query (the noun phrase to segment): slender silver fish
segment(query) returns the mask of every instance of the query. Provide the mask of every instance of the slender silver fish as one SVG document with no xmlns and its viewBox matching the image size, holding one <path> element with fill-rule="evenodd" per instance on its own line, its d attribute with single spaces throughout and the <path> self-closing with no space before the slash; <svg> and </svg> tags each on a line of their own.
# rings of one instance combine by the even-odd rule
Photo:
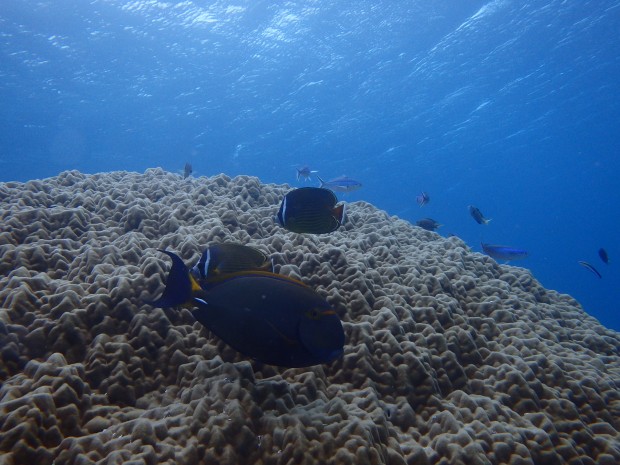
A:
<svg viewBox="0 0 620 465">
<path fill-rule="evenodd" d="M 358 189 L 362 187 L 362 184 L 358 181 L 352 179 L 345 176 L 341 176 L 328 181 L 325 181 L 317 175 L 320 182 L 320 187 L 329 189 L 333 191 L 342 192 L 350 192 Z"/>
<path fill-rule="evenodd" d="M 578 261 L 579 264 L 587 269 L 597 276 L 600 280 L 602 277 L 602 276 L 598 270 L 592 265 L 587 262 L 583 261 Z"/>
<path fill-rule="evenodd" d="M 527 258 L 528 252 L 522 249 L 519 249 L 508 246 L 488 244 L 486 243 L 481 243 L 482 248 L 485 254 L 486 254 L 497 260 L 507 260 L 507 261 Z"/>
</svg>

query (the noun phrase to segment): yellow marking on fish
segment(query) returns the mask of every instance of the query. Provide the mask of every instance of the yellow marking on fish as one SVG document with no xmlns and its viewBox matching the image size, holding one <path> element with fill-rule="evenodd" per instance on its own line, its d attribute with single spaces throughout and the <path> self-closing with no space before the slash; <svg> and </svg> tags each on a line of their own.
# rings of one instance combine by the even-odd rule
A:
<svg viewBox="0 0 620 465">
<path fill-rule="evenodd" d="M 191 287 L 192 292 L 194 292 L 201 291 L 202 289 L 194 277 L 190 274 L 189 277 L 190 277 Z"/>
</svg>

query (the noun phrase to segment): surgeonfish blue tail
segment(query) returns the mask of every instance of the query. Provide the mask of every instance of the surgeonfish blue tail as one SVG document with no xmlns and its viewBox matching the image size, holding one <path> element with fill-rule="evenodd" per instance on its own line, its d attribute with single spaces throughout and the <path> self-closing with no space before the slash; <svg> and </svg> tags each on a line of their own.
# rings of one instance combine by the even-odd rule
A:
<svg viewBox="0 0 620 465">
<path fill-rule="evenodd" d="M 159 251 L 168 255 L 172 260 L 172 266 L 167 277 L 165 290 L 160 298 L 154 301 L 146 302 L 157 307 L 173 307 L 185 304 L 192 298 L 192 291 L 196 288 L 197 284 L 190 275 L 189 270 L 180 257 L 174 253 L 166 250 L 158 249 Z"/>
</svg>

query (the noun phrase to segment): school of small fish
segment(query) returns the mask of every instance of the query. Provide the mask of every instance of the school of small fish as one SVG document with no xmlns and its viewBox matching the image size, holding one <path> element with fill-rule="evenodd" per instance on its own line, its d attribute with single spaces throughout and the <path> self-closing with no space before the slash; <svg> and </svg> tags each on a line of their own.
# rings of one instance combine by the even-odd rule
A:
<svg viewBox="0 0 620 465">
<path fill-rule="evenodd" d="M 159 307 L 185 306 L 190 309 L 194 318 L 230 346 L 242 354 L 263 363 L 285 367 L 303 367 L 331 362 L 342 355 L 345 339 L 343 327 L 335 309 L 323 298 L 302 282 L 276 273 L 271 259 L 262 251 L 254 247 L 235 243 L 221 243 L 208 246 L 194 265 L 188 268 L 179 256 L 169 250 L 159 250 L 171 258 L 172 262 L 163 294 L 148 304 Z M 362 183 L 345 176 L 325 181 L 317 176 L 321 187 L 303 187 L 292 190 L 285 195 L 274 219 L 280 226 L 292 232 L 310 234 L 325 234 L 333 232 L 346 222 L 345 203 L 339 203 L 334 192 L 348 193 L 360 188 Z M 317 171 L 305 166 L 297 168 L 297 180 L 308 181 Z M 193 171 L 190 164 L 186 163 L 183 174 L 185 180 Z"/>
<path fill-rule="evenodd" d="M 276 273 L 271 259 L 263 251 L 247 245 L 234 243 L 218 243 L 206 247 L 198 261 L 190 269 L 179 256 L 169 250 L 159 250 L 171 258 L 172 264 L 163 294 L 157 299 L 146 303 L 160 307 L 184 306 L 190 309 L 195 319 L 238 352 L 263 363 L 285 367 L 304 367 L 332 362 L 342 355 L 345 339 L 343 327 L 335 309 L 322 297 L 302 282 Z M 339 203 L 335 192 L 348 193 L 361 188 L 360 182 L 344 175 L 325 181 L 308 166 L 296 167 L 296 179 L 307 183 L 314 175 L 321 184 L 317 187 L 302 187 L 290 190 L 283 198 L 274 219 L 278 225 L 294 233 L 313 234 L 327 234 L 335 231 L 346 222 L 346 208 L 344 203 Z M 496 260 L 510 261 L 528 258 L 527 250 L 509 246 L 480 242 L 483 252 Z M 478 207 L 469 204 L 468 211 L 477 224 L 488 225 L 491 219 L 485 217 Z M 417 220 L 416 225 L 428 231 L 435 231 L 443 225 L 431 218 L 427 217 Z M 423 190 L 414 199 L 421 208 L 430 203 L 430 195 Z M 577 262 L 600 279 L 601 274 L 593 265 L 585 261 Z M 601 247 L 597 253 L 604 264 L 609 265 L 608 252 Z M 185 163 L 183 178 L 188 178 L 193 172 L 191 164 Z"/>
</svg>

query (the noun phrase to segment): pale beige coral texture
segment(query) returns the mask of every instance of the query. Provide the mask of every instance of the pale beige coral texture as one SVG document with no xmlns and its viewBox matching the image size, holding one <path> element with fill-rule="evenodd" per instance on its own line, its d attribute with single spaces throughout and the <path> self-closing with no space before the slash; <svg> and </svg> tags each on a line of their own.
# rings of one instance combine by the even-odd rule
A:
<svg viewBox="0 0 620 465">
<path fill-rule="evenodd" d="M 472 252 L 461 240 L 427 232 L 361 201 L 349 204 L 347 225 L 328 235 L 301 235 L 285 231 L 272 220 L 289 186 L 265 185 L 251 176 L 188 179 L 155 168 L 143 174 L 121 172 L 87 175 L 72 171 L 47 180 L 0 184 L 0 464 L 395 464 L 620 464 L 620 336 L 587 315 L 573 298 L 543 288 L 526 269 L 499 265 L 487 256 Z M 276 368 L 245 359 L 195 322 L 187 309 L 158 309 L 143 303 L 161 293 L 170 261 L 156 248 L 175 250 L 188 264 L 197 260 L 206 245 L 224 240 L 254 245 L 273 257 L 277 271 L 303 280 L 335 306 L 347 333 L 343 357 L 330 365 L 298 369 Z"/>
</svg>

